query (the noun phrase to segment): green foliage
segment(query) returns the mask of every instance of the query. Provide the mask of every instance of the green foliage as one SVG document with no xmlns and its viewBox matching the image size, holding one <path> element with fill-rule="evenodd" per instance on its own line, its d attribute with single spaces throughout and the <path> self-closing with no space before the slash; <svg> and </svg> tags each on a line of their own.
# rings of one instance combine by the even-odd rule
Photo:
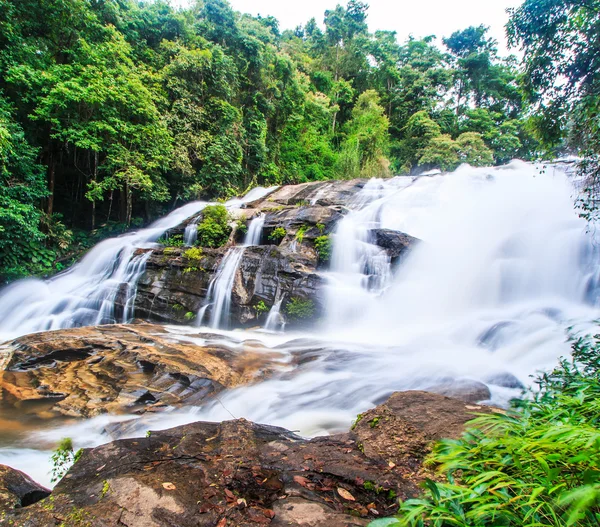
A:
<svg viewBox="0 0 600 527">
<path fill-rule="evenodd" d="M 409 526 L 497 526 L 532 527 L 542 525 L 552 527 L 597 525 L 600 500 L 600 459 L 598 455 L 600 438 L 600 334 L 593 337 L 579 338 L 573 343 L 573 360 L 564 359 L 553 371 L 540 375 L 536 380 L 538 387 L 506 414 L 496 413 L 480 417 L 471 423 L 472 428 L 457 440 L 445 440 L 436 445 L 429 461 L 448 477 L 446 482 L 427 481 L 424 497 L 402 503 L 398 519 L 388 525 Z"/>
<path fill-rule="evenodd" d="M 197 228 L 198 235 L 197 242 L 201 247 L 217 248 L 226 244 L 232 229 L 229 225 L 230 217 L 225 205 L 212 205 L 204 208 L 202 213 L 203 217 Z"/>
<path fill-rule="evenodd" d="M 196 317 L 196 315 L 192 312 L 186 312 L 184 316 L 184 319 L 187 321 L 191 321 L 195 319 Z"/>
<path fill-rule="evenodd" d="M 184 247 L 185 243 L 182 235 L 172 235 L 174 236 L 169 236 L 165 238 L 161 238 L 156 242 L 162 245 L 166 246 L 169 248 L 175 248 Z"/>
<path fill-rule="evenodd" d="M 295 237 L 296 240 L 300 243 L 302 243 L 306 232 L 310 227 L 307 225 L 302 225 L 297 231 Z"/>
<path fill-rule="evenodd" d="M 183 254 L 183 256 L 186 260 L 198 262 L 202 259 L 203 255 L 202 249 L 198 247 L 194 247 L 187 249 Z"/>
<path fill-rule="evenodd" d="M 280 243 L 287 234 L 287 232 L 285 228 L 281 227 L 277 227 L 269 234 L 268 239 L 276 243 Z"/>
<path fill-rule="evenodd" d="M 262 315 L 268 312 L 270 309 L 265 303 L 265 302 L 261 300 L 253 306 L 253 308 L 258 316 Z"/>
<path fill-rule="evenodd" d="M 317 252 L 320 263 L 328 263 L 331 257 L 332 245 L 329 235 L 323 235 L 316 238 L 314 242 L 315 248 Z"/>
<path fill-rule="evenodd" d="M 452 170 L 458 166 L 460 162 L 459 153 L 459 148 L 456 142 L 448 135 L 445 134 L 437 137 L 434 137 L 422 151 L 419 161 L 419 165 L 433 165 L 444 171 Z"/>
<path fill-rule="evenodd" d="M 73 444 L 71 438 L 63 438 L 54 452 L 51 457 L 52 465 L 52 476 L 51 481 L 54 482 L 60 481 L 65 475 L 73 464 L 78 460 L 82 453 L 81 449 L 75 452 L 73 448 Z"/>
<path fill-rule="evenodd" d="M 246 222 L 244 220 L 240 219 L 236 222 L 236 230 L 242 234 L 247 234 L 248 230 L 248 226 Z"/>
<path fill-rule="evenodd" d="M 313 301 L 309 299 L 303 299 L 296 297 L 292 297 L 285 307 L 285 311 L 291 320 L 306 320 L 312 318 L 315 313 L 315 306 Z"/>
<path fill-rule="evenodd" d="M 494 162 L 493 151 L 486 146 L 481 135 L 474 132 L 465 132 L 456 139 L 456 143 L 458 147 L 458 154 L 461 162 L 465 162 L 473 166 L 491 166 Z"/>
</svg>

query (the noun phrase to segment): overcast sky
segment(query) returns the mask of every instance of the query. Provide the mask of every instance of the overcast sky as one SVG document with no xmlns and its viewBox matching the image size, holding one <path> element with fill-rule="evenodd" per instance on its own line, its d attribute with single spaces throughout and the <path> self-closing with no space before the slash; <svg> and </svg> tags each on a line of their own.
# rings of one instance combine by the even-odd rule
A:
<svg viewBox="0 0 600 527">
<path fill-rule="evenodd" d="M 371 32 L 380 29 L 397 31 L 399 41 L 403 41 L 411 34 L 417 38 L 432 34 L 439 37 L 448 36 L 454 31 L 473 25 L 483 24 L 490 27 L 490 34 L 499 42 L 501 51 L 505 53 L 506 45 L 504 26 L 509 18 L 505 9 L 519 6 L 523 0 L 365 0 L 370 7 L 368 13 L 368 21 Z M 292 29 L 313 17 L 322 24 L 324 11 L 333 8 L 339 3 L 345 6 L 348 0 L 229 0 L 235 10 L 255 15 L 259 14 L 263 16 L 272 15 L 279 20 L 281 29 Z M 175 0 L 179 3 L 185 3 L 189 0 Z"/>
</svg>

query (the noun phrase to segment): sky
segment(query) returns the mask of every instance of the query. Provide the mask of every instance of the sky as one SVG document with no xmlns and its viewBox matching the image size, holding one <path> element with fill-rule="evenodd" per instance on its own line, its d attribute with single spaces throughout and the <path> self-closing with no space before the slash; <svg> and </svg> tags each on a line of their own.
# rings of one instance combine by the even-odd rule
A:
<svg viewBox="0 0 600 527">
<path fill-rule="evenodd" d="M 508 20 L 507 8 L 518 7 L 524 0 L 363 0 L 369 5 L 368 18 L 369 27 L 372 32 L 379 29 L 396 31 L 400 42 L 404 41 L 411 34 L 415 37 L 421 37 L 433 34 L 439 37 L 448 36 L 453 32 L 470 26 L 483 24 L 490 27 L 490 35 L 499 42 L 499 48 L 502 54 L 507 54 L 507 49 L 504 26 Z M 324 11 L 333 8 L 339 3 L 345 5 L 347 0 L 229 0 L 234 9 L 241 12 L 265 16 L 272 15 L 280 21 L 280 29 L 292 29 L 313 17 L 322 24 Z M 182 5 L 190 0 L 175 0 Z"/>
</svg>

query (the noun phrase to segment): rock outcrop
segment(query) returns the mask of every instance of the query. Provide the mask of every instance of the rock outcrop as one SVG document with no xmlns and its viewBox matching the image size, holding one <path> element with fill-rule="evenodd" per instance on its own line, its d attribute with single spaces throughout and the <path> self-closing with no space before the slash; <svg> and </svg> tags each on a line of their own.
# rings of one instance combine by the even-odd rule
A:
<svg viewBox="0 0 600 527">
<path fill-rule="evenodd" d="M 323 313 L 323 291 L 324 279 L 321 272 L 326 266 L 328 255 L 319 254 L 317 240 L 323 240 L 333 232 L 337 223 L 352 206 L 367 180 L 317 182 L 285 186 L 235 212 L 236 220 L 228 245 L 219 249 L 202 249 L 200 257 L 192 260 L 186 257 L 186 247 L 166 247 L 153 250 L 146 264 L 146 271 L 137 284 L 135 303 L 136 316 L 150 321 L 192 324 L 207 301 L 208 289 L 225 255 L 232 245 L 242 243 L 244 237 L 239 226 L 248 225 L 253 218 L 264 215 L 264 224 L 259 245 L 245 248 L 234 281 L 230 317 L 230 328 L 264 325 L 269 309 L 281 299 L 283 305 L 282 314 L 290 327 L 318 320 Z M 418 240 L 403 233 L 375 228 L 371 233 L 371 243 L 385 249 L 393 263 L 405 254 Z M 170 236 L 181 235 L 189 224 L 198 222 L 199 217 L 190 218 L 170 232 Z M 292 301 L 306 305 L 301 318 L 286 306 Z M 205 314 L 205 322 L 210 314 L 210 305 Z"/>
<path fill-rule="evenodd" d="M 24 336 L 2 346 L 0 353 L 3 357 L 4 369 L 0 373 L 0 393 L 3 404 L 19 408 L 23 412 L 36 413 L 48 417 L 59 415 L 74 417 L 89 417 L 107 412 L 113 414 L 139 412 L 171 406 L 194 405 L 225 388 L 231 388 L 263 379 L 279 367 L 277 362 L 281 355 L 264 347 L 256 341 L 235 341 L 219 336 L 217 344 L 211 341 L 214 335 L 196 335 L 202 345 L 168 332 L 162 326 L 146 324 L 88 327 L 54 331 Z"/>
<path fill-rule="evenodd" d="M 180 526 L 245 527 L 264 525 L 280 526 L 331 527 L 365 526 L 374 518 L 393 515 L 397 508 L 397 497 L 404 499 L 418 495 L 420 482 L 429 475 L 421 464 L 432 440 L 444 437 L 457 437 L 476 412 L 491 411 L 442 396 L 423 392 L 396 393 L 384 404 L 362 415 L 351 431 L 345 434 L 306 440 L 280 428 L 255 424 L 241 419 L 218 424 L 201 422 L 150 434 L 145 438 L 121 440 L 86 451 L 54 490 L 51 497 L 24 509 L 6 512 L 0 524 L 36 527 L 59 525 L 154 527 Z"/>
<path fill-rule="evenodd" d="M 35 482 L 28 476 L 22 472 L 11 468 L 4 465 L 0 465 L 0 511 L 7 511 L 31 505 L 49 496 L 51 491 L 43 487 Z"/>
</svg>

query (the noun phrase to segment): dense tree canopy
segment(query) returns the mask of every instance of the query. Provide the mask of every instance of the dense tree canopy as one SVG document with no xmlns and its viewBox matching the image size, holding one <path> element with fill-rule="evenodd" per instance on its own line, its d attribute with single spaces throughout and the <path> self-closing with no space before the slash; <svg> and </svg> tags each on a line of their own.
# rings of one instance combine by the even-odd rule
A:
<svg viewBox="0 0 600 527">
<path fill-rule="evenodd" d="M 484 26 L 453 32 L 438 45 L 433 35 L 399 42 L 394 32 L 367 30 L 368 4 L 357 0 L 325 10 L 322 27 L 314 18 L 293 31 L 282 31 L 273 17 L 254 17 L 235 12 L 225 0 L 202 0 L 184 9 L 173 8 L 167 0 L 0 0 L 0 200 L 0 268 L 5 278 L 31 272 L 46 273 L 97 236 L 131 224 L 147 221 L 188 199 L 224 197 L 245 191 L 249 186 L 293 183 L 333 178 L 378 177 L 434 167 L 450 169 L 465 161 L 475 165 L 504 163 L 515 156 L 529 158 L 538 150 L 520 87 L 521 75 L 513 58 L 501 59 Z M 544 76 L 576 74 L 562 67 Z M 528 28 L 515 25 L 515 39 Z M 13 249 L 22 243 L 23 253 Z"/>
</svg>

